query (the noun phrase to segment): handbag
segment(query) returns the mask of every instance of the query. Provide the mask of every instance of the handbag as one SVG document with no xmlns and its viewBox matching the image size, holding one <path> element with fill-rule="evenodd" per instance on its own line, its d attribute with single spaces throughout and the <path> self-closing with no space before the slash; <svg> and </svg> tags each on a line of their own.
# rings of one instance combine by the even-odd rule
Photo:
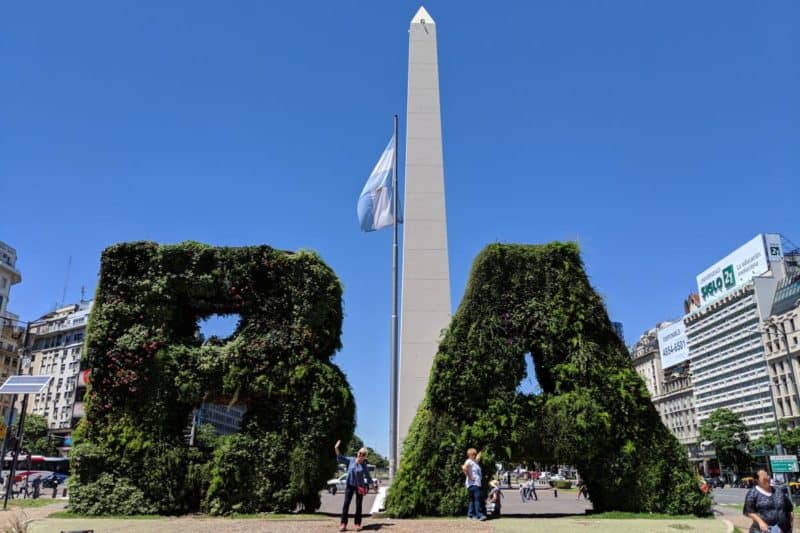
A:
<svg viewBox="0 0 800 533">
<path fill-rule="evenodd" d="M 363 496 L 367 494 L 368 492 L 368 487 L 362 484 L 363 480 L 358 477 L 358 475 L 356 475 L 357 485 L 357 491 L 359 495 Z"/>
</svg>

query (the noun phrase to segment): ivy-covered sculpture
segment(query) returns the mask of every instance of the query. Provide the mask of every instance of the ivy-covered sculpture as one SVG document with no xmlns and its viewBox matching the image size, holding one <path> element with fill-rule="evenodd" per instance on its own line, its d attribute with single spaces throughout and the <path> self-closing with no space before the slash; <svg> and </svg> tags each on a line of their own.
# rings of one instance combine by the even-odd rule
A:
<svg viewBox="0 0 800 533">
<path fill-rule="evenodd" d="M 594 509 L 705 515 L 710 512 L 710 501 L 699 489 L 683 448 L 661 422 L 642 380 L 632 368 L 626 348 L 613 329 L 601 299 L 591 287 L 575 244 L 554 243 L 538 246 L 492 244 L 481 252 L 474 263 L 465 295 L 439 347 L 424 400 L 405 439 L 399 473 L 389 489 L 387 508 L 392 516 L 454 515 L 466 512 L 467 498 L 462 468 L 467 448 L 483 449 L 484 488 L 493 475 L 495 462 L 575 465 L 588 490 Z M 526 354 L 532 355 L 542 393 L 530 396 L 517 390 L 526 373 Z"/>
<path fill-rule="evenodd" d="M 139 242 L 115 245 L 103 252 L 99 284 L 89 322 L 84 357 L 92 372 L 85 417 L 75 437 L 70 507 L 78 513 L 177 513 L 200 510 L 216 514 L 235 512 L 314 510 L 320 505 L 319 493 L 335 466 L 330 443 L 353 434 L 355 405 L 345 375 L 329 360 L 339 348 L 342 321 L 341 286 L 333 271 L 312 252 L 282 252 L 266 246 L 233 248 L 212 247 L 192 242 L 170 245 Z M 239 434 L 228 436 L 217 447 L 187 444 L 186 434 L 192 411 L 204 401 L 247 406 Z M 231 338 L 203 340 L 198 333 L 198 320 L 211 316 L 240 314 L 240 320 Z"/>
</svg>

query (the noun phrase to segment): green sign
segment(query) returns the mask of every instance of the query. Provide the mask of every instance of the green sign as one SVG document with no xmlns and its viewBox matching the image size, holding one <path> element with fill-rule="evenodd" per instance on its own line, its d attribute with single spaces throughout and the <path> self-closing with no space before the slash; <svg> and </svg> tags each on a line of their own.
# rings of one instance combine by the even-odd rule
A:
<svg viewBox="0 0 800 533">
<path fill-rule="evenodd" d="M 794 473 L 799 472 L 798 461 L 796 456 L 792 455 L 774 455 L 770 457 L 770 462 L 773 473 Z"/>
<path fill-rule="evenodd" d="M 721 275 L 708 282 L 701 290 L 703 300 L 713 296 L 718 292 L 728 291 L 736 286 L 736 278 L 733 265 L 729 265 L 721 271 Z"/>
</svg>

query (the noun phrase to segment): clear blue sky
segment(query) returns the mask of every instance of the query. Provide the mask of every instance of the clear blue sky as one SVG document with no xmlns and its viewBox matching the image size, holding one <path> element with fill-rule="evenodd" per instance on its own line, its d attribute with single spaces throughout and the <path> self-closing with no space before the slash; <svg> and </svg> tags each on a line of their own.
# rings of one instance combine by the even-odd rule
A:
<svg viewBox="0 0 800 533">
<path fill-rule="evenodd" d="M 360 234 L 355 214 L 356 198 L 390 135 L 392 113 L 405 113 L 408 23 L 420 4 L 413 2 L 98 2 L 5 3 L 0 10 L 0 239 L 17 248 L 24 281 L 12 291 L 10 310 L 29 320 L 61 301 L 69 256 L 72 260 L 66 301 L 77 301 L 81 284 L 94 291 L 101 249 L 115 242 L 146 239 L 167 243 L 190 239 L 217 245 L 269 244 L 283 249 L 314 248 L 334 268 L 344 284 L 344 348 L 334 359 L 347 373 L 358 403 L 358 431 L 369 445 L 387 451 L 388 363 L 391 233 Z M 694 275 L 761 231 L 780 232 L 799 242 L 798 193 L 800 162 L 800 3 L 790 1 L 616 2 L 427 2 L 438 28 L 444 150 L 453 305 L 460 301 L 472 259 L 483 246 L 494 241 L 529 243 L 579 239 L 594 287 L 605 297 L 612 319 L 624 322 L 628 343 L 658 321 L 681 315 L 682 299 L 695 287 Z"/>
</svg>

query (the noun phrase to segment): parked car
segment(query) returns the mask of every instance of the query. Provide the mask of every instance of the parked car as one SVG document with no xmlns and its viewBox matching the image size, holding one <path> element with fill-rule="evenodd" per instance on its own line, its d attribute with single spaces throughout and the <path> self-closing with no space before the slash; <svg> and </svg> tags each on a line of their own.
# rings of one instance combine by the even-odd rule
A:
<svg viewBox="0 0 800 533">
<path fill-rule="evenodd" d="M 327 489 L 331 494 L 335 495 L 339 491 L 343 491 L 346 487 L 347 474 L 343 474 L 337 478 L 333 478 L 327 481 Z"/>
<path fill-rule="evenodd" d="M 718 476 L 713 476 L 705 478 L 705 480 L 710 488 L 724 488 L 725 484 L 724 480 Z"/>
<path fill-rule="evenodd" d="M 327 481 L 327 489 L 329 493 L 335 495 L 339 491 L 344 491 L 346 487 L 347 474 L 343 474 L 337 478 L 333 478 Z M 376 493 L 378 492 L 379 482 L 377 478 L 372 478 L 372 483 L 367 489 L 372 490 Z"/>
</svg>

